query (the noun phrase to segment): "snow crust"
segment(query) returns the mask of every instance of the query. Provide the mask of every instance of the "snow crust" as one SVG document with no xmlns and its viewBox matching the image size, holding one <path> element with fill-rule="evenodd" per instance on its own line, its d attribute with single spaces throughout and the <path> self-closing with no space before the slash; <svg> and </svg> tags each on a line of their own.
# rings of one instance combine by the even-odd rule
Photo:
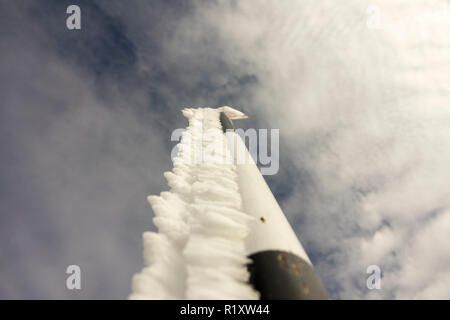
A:
<svg viewBox="0 0 450 320">
<path fill-rule="evenodd" d="M 171 190 L 167 192 L 163 192 L 158 196 L 149 196 L 148 200 L 155 214 L 153 221 L 159 232 L 144 232 L 143 237 L 145 268 L 133 277 L 131 299 L 258 299 L 259 295 L 248 282 L 249 276 L 246 265 L 250 262 L 246 255 L 245 240 L 249 232 L 249 224 L 255 219 L 242 211 L 242 200 L 239 191 L 236 166 L 232 163 L 217 160 L 230 156 L 226 141 L 219 119 L 221 109 L 203 108 L 185 108 L 182 113 L 189 119 L 189 124 L 178 145 L 178 155 L 173 159 L 174 167 L 172 171 L 163 173 Z M 208 150 L 208 155 L 204 156 L 200 150 Z"/>
</svg>

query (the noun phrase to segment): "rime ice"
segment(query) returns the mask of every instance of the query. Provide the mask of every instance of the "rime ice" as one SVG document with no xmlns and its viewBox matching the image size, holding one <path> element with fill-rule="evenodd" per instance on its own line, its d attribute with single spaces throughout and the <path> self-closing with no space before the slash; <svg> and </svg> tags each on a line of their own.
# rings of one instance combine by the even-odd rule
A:
<svg viewBox="0 0 450 320">
<path fill-rule="evenodd" d="M 154 222 L 158 229 L 158 233 L 148 232 L 143 233 L 145 268 L 133 277 L 131 299 L 258 299 L 258 294 L 248 283 L 249 274 L 245 265 L 249 262 L 245 250 L 245 240 L 249 232 L 248 224 L 253 218 L 242 211 L 242 201 L 238 188 L 236 165 L 228 163 L 224 164 L 190 161 L 189 157 L 195 154 L 195 148 L 201 147 L 207 149 L 216 150 L 215 154 L 219 156 L 227 156 L 228 151 L 219 118 L 220 109 L 204 108 L 196 109 L 188 108 L 183 110 L 183 115 L 189 119 L 189 126 L 182 136 L 173 170 L 164 174 L 170 188 L 170 192 L 162 192 L 160 196 L 149 196 L 148 199 L 155 214 Z M 205 129 L 216 134 L 205 136 L 200 133 Z"/>
</svg>

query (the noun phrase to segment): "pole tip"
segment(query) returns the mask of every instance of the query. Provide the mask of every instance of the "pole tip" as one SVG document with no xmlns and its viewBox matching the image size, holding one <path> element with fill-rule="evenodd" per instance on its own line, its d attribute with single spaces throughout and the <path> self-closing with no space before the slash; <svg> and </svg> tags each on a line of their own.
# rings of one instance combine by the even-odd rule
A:
<svg viewBox="0 0 450 320">
<path fill-rule="evenodd" d="M 217 109 L 221 112 L 224 112 L 230 120 L 247 119 L 248 117 L 248 116 L 241 112 L 229 106 L 223 106 Z"/>
</svg>

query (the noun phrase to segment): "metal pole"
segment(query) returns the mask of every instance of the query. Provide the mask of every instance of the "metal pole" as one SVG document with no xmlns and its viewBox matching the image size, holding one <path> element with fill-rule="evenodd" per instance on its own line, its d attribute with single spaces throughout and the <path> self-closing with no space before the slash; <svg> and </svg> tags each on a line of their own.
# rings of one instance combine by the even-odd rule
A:
<svg viewBox="0 0 450 320">
<path fill-rule="evenodd" d="M 236 163 L 239 179 L 239 190 L 242 197 L 244 212 L 256 218 L 257 223 L 253 225 L 246 242 L 247 255 L 253 262 L 247 266 L 250 273 L 250 282 L 261 293 L 261 299 L 279 299 L 306 300 L 329 299 L 326 291 L 311 262 L 260 172 L 255 163 Z M 220 119 L 223 129 L 227 136 L 230 149 L 234 147 L 234 156 L 240 147 L 246 154 L 246 158 L 251 157 L 243 141 L 234 131 L 233 123 L 224 112 L 220 112 Z"/>
</svg>

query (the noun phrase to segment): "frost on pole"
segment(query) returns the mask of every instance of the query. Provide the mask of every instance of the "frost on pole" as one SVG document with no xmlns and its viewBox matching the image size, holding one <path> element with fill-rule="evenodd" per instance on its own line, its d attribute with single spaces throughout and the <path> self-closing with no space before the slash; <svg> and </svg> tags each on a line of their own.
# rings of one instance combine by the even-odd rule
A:
<svg viewBox="0 0 450 320">
<path fill-rule="evenodd" d="M 250 230 L 248 225 L 255 219 L 243 212 L 236 165 L 229 161 L 231 157 L 219 118 L 220 112 L 224 112 L 231 119 L 240 119 L 247 118 L 244 114 L 229 107 L 216 108 L 183 109 L 183 114 L 189 121 L 189 125 L 184 133 L 178 146 L 178 155 L 173 159 L 174 165 L 173 170 L 164 174 L 171 189 L 156 196 L 149 196 L 148 200 L 155 214 L 153 221 L 159 232 L 144 232 L 143 237 L 145 266 L 141 272 L 133 277 L 131 299 L 258 299 L 259 295 L 249 283 L 249 273 L 247 267 L 250 260 L 247 256 L 245 242 Z"/>
<path fill-rule="evenodd" d="M 159 233 L 147 232 L 143 234 L 145 268 L 133 278 L 131 299 L 240 299 L 328 299 L 327 293 L 311 262 L 241 138 L 233 129 L 232 119 L 246 119 L 244 114 L 226 105 L 220 108 L 183 109 L 183 113 L 189 120 L 189 126 L 182 135 L 172 172 L 164 173 L 171 190 L 158 196 L 150 196 L 149 200 L 155 214 L 154 222 L 158 229 Z"/>
</svg>

